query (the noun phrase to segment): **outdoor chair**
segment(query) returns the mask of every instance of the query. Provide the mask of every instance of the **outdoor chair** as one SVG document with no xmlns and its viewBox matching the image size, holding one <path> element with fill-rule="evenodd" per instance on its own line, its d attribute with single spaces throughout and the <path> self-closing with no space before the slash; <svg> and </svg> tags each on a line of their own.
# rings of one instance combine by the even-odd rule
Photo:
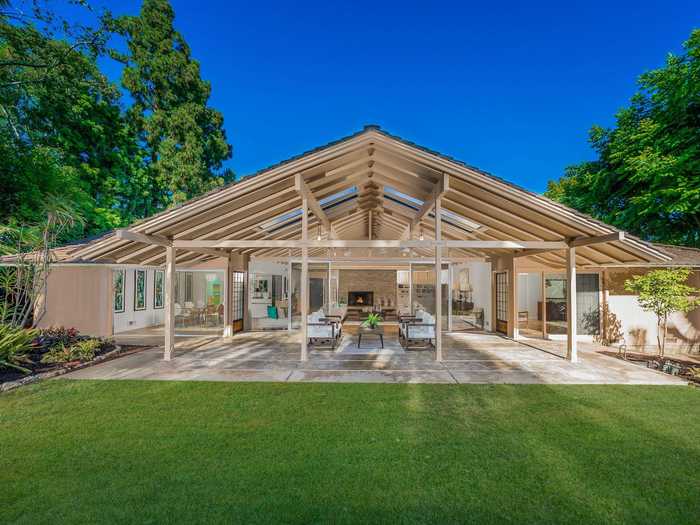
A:
<svg viewBox="0 0 700 525">
<path fill-rule="evenodd" d="M 189 311 L 185 310 L 176 302 L 174 306 L 175 316 L 175 323 L 177 327 L 179 321 L 180 326 L 186 326 L 188 321 L 192 318 Z"/>
<path fill-rule="evenodd" d="M 399 335 L 400 342 L 404 348 L 415 347 L 424 347 L 434 344 L 436 325 L 435 318 L 430 314 L 422 310 L 418 310 L 415 316 L 400 316 Z"/>
<path fill-rule="evenodd" d="M 341 324 L 337 317 L 326 317 L 321 309 L 307 316 L 307 324 L 308 328 L 307 333 L 309 344 L 316 345 L 320 343 L 325 343 L 334 349 L 342 334 Z"/>
</svg>

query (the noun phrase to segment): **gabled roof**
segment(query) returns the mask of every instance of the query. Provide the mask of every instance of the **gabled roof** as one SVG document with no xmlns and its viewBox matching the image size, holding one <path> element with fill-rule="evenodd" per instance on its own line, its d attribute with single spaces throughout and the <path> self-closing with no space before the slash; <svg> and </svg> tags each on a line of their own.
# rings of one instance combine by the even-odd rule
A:
<svg viewBox="0 0 700 525">
<path fill-rule="evenodd" d="M 412 235 L 433 238 L 433 220 L 430 213 L 424 213 L 440 187 L 444 221 L 443 238 L 448 240 L 519 241 L 565 241 L 573 238 L 611 235 L 620 230 L 460 161 L 385 132 L 377 126 L 366 126 L 363 130 L 281 162 L 134 224 L 128 229 L 132 232 L 178 240 L 274 240 L 299 238 L 301 196 L 294 180 L 299 175 L 318 204 L 321 217 L 310 215 L 310 230 L 327 238 L 331 234 L 324 225 L 330 225 L 338 239 L 406 239 L 413 222 Z M 663 262 L 671 258 L 665 250 L 627 234 L 623 240 L 580 247 L 577 251 L 577 264 L 599 266 L 614 264 Z M 106 261 L 123 263 L 160 264 L 164 259 L 164 248 L 119 238 L 109 233 L 72 253 L 74 260 Z M 553 266 L 563 264 L 563 255 L 555 252 L 529 254 L 531 260 Z M 502 253 L 495 249 L 453 249 L 452 256 L 487 256 Z M 286 248 L 238 250 L 253 255 L 286 256 L 290 251 Z M 182 251 L 178 261 L 204 260 L 214 255 Z M 323 255 L 324 248 L 311 249 L 311 255 Z M 431 255 L 427 250 L 415 249 L 416 255 Z"/>
</svg>

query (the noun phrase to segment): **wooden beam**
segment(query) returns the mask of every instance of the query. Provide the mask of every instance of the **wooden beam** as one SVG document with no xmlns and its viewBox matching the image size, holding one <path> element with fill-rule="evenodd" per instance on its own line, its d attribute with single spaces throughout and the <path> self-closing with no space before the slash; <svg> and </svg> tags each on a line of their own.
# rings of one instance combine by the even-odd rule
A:
<svg viewBox="0 0 700 525">
<path fill-rule="evenodd" d="M 171 241 L 164 236 L 156 235 L 149 235 L 125 229 L 117 229 L 115 232 L 116 238 L 120 240 L 125 240 L 164 247 L 171 246 Z"/>
<path fill-rule="evenodd" d="M 605 235 L 590 237 L 578 237 L 569 242 L 569 247 L 578 247 L 611 242 L 621 241 L 625 241 L 625 234 L 622 230 L 614 233 Z"/>
<path fill-rule="evenodd" d="M 487 249 L 510 249 L 514 250 L 533 249 L 567 249 L 567 244 L 563 241 L 529 241 L 507 240 L 420 240 L 336 240 L 328 239 L 324 240 L 271 239 L 267 240 L 177 240 L 172 242 L 174 247 L 191 250 L 202 248 L 219 248 L 223 249 L 236 248 L 374 248 L 433 248 L 439 245 L 445 248 Z"/>
<path fill-rule="evenodd" d="M 426 200 L 416 214 L 412 222 L 412 226 L 417 226 L 426 215 L 430 212 L 438 198 L 449 189 L 449 175 L 444 172 L 442 179 L 440 179 L 436 185 L 430 198 Z"/>
<path fill-rule="evenodd" d="M 324 227 L 329 234 L 331 230 L 331 224 L 325 212 L 322 208 L 320 204 L 316 199 L 312 191 L 308 187 L 301 175 L 302 174 L 295 174 L 295 188 L 301 197 L 307 201 L 307 206 L 314 214 Z"/>
</svg>

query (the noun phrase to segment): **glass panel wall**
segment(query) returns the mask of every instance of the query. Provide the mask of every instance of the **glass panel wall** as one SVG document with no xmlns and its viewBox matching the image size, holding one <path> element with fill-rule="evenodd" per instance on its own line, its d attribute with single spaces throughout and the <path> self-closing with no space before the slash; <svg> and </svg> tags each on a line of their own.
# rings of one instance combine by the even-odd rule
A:
<svg viewBox="0 0 700 525">
<path fill-rule="evenodd" d="M 177 271 L 175 286 L 175 320 L 177 328 L 218 328 L 223 327 L 224 271 Z"/>
<path fill-rule="evenodd" d="M 412 314 L 414 314 L 419 310 L 423 310 L 433 315 L 435 314 L 435 264 L 411 264 L 411 282 Z"/>
<path fill-rule="evenodd" d="M 288 328 L 288 263 L 272 261 L 255 261 L 250 263 L 249 284 L 249 310 L 252 330 L 279 330 Z"/>
<path fill-rule="evenodd" d="M 528 337 L 542 337 L 543 323 L 542 312 L 544 307 L 543 302 L 542 274 L 539 272 L 531 273 L 518 273 L 518 292 L 517 296 L 518 308 L 517 314 L 519 331 L 521 335 Z"/>
<path fill-rule="evenodd" d="M 567 290 L 566 274 L 545 274 L 546 312 L 547 333 L 551 335 L 565 335 L 567 331 L 567 310 L 566 306 Z"/>
<path fill-rule="evenodd" d="M 325 315 L 331 315 L 330 310 L 331 303 L 336 304 L 337 300 L 332 300 L 333 296 L 337 298 L 337 271 L 333 280 L 330 268 L 330 263 L 326 262 L 320 263 L 309 263 L 308 267 L 309 283 L 308 281 L 309 293 L 309 303 L 307 306 L 309 314 L 319 310 L 323 311 Z M 301 263 L 295 262 L 292 265 L 290 289 L 291 312 L 292 318 L 292 328 L 296 329 L 300 328 L 301 314 Z"/>
<path fill-rule="evenodd" d="M 452 331 L 460 331 L 483 330 L 488 329 L 490 324 L 491 294 L 491 263 L 479 262 L 470 262 L 468 263 L 456 263 L 451 265 L 451 317 Z"/>
<path fill-rule="evenodd" d="M 577 334 L 582 335 L 594 335 L 600 332 L 600 290 L 599 275 L 594 273 L 580 273 L 576 275 L 577 327 Z M 568 317 L 566 301 L 568 288 L 565 274 L 546 274 L 547 314 L 547 332 L 552 335 L 565 335 L 567 331 L 567 321 Z"/>
</svg>

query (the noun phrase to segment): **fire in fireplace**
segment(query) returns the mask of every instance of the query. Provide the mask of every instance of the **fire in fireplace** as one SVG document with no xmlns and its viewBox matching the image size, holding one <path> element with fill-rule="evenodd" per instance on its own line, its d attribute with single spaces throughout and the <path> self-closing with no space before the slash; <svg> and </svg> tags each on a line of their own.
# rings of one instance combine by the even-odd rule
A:
<svg viewBox="0 0 700 525">
<path fill-rule="evenodd" d="M 373 292 L 369 291 L 352 291 L 348 293 L 348 306 L 371 306 L 374 304 L 373 299 Z"/>
</svg>

